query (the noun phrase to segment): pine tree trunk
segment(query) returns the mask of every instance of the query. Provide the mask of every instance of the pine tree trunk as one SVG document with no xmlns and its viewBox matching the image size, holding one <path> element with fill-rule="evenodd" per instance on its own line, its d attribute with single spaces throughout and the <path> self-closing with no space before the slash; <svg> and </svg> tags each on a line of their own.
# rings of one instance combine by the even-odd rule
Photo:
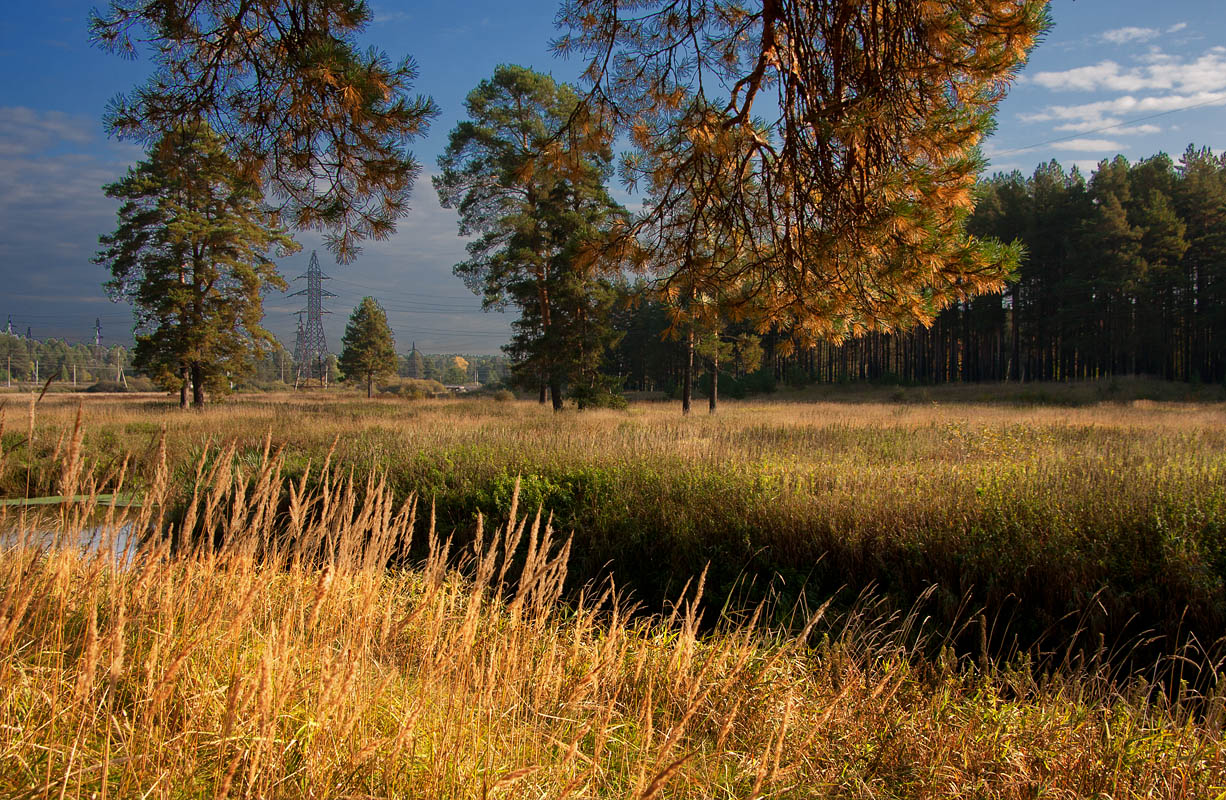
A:
<svg viewBox="0 0 1226 800">
<path fill-rule="evenodd" d="M 713 358 L 713 366 L 711 372 L 711 385 L 708 400 L 709 414 L 716 414 L 718 397 L 719 362 L 718 351 Z"/>
<path fill-rule="evenodd" d="M 203 370 L 201 364 L 191 364 L 191 370 L 192 392 L 192 406 L 200 410 L 205 404 L 205 396 L 203 374 Z"/>
<path fill-rule="evenodd" d="M 559 378 L 555 376 L 551 376 L 549 386 L 553 412 L 560 412 L 563 408 L 564 397 L 561 387 L 561 382 Z"/>
<path fill-rule="evenodd" d="M 539 387 L 539 404 L 543 406 L 546 402 L 547 387 L 545 381 L 541 380 Z"/>
<path fill-rule="evenodd" d="M 188 408 L 188 386 L 189 380 L 188 369 L 186 365 L 181 367 L 180 374 L 181 381 L 179 393 L 179 405 L 182 410 Z"/>
<path fill-rule="evenodd" d="M 372 398 L 373 394 L 373 373 L 368 373 L 367 390 L 367 397 L 368 399 Z"/>
<path fill-rule="evenodd" d="M 694 335 L 692 327 L 687 336 L 686 353 L 686 360 L 684 368 L 682 398 L 683 410 L 683 415 L 688 415 L 691 409 L 692 395 L 694 350 Z"/>
</svg>

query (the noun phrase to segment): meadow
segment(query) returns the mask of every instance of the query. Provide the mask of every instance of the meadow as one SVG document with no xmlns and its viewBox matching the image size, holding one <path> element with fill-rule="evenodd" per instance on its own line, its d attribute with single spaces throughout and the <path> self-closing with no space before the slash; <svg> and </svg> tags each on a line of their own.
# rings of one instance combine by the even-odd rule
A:
<svg viewBox="0 0 1226 800">
<path fill-rule="evenodd" d="M 202 413 L 179 413 L 162 398 L 45 398 L 31 416 L 27 398 L 6 397 L 0 489 L 5 497 L 134 491 L 146 500 L 136 527 L 178 532 L 125 567 L 104 548 L 6 544 L 0 617 L 0 748 L 4 794 L 149 796 L 432 796 L 847 797 L 1220 796 L 1225 789 L 1219 642 L 1226 613 L 1226 409 L 1213 386 L 1166 398 L 1151 386 L 833 390 L 725 405 L 717 415 L 682 418 L 673 404 L 634 403 L 629 410 L 554 414 L 529 402 L 473 398 L 368 401 L 335 395 L 246 396 Z M 74 506 L 35 523 L 6 506 L 4 524 L 20 530 L 93 527 L 100 513 Z"/>
</svg>

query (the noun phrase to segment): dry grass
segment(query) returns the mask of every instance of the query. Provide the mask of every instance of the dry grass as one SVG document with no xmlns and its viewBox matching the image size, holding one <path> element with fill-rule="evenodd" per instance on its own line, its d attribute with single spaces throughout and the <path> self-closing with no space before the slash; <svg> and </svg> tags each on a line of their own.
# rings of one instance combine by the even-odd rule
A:
<svg viewBox="0 0 1226 800">
<path fill-rule="evenodd" d="M 268 432 L 282 449 L 285 475 L 298 480 L 327 456 L 360 479 L 379 473 L 399 503 L 414 493 L 435 503 L 439 530 L 468 545 L 479 512 L 504 517 L 517 479 L 525 505 L 549 508 L 559 529 L 574 533 L 568 595 L 611 574 L 649 608 L 658 611 L 709 563 L 706 615 L 711 618 L 731 595 L 742 610 L 782 592 L 781 607 L 833 597 L 843 611 L 866 589 L 904 611 L 922 599 L 935 631 L 950 631 L 983 611 L 991 621 L 987 649 L 1000 656 L 1025 648 L 1055 661 L 1108 649 L 1125 673 L 1187 647 L 1214 653 L 1226 621 L 1226 405 L 1213 402 L 1091 402 L 1099 387 L 1067 387 L 978 388 L 818 391 L 769 402 L 728 403 L 716 417 L 681 418 L 673 404 L 637 404 L 629 410 L 553 414 L 531 402 L 496 402 L 487 398 L 371 402 L 332 394 L 246 396 L 202 414 L 177 412 L 162 398 L 89 398 L 84 405 L 83 474 L 101 481 L 131 454 L 130 481 L 143 491 L 152 479 L 163 429 L 176 505 L 189 498 L 197 465 L 215 460 L 219 443 L 234 443 L 235 466 L 258 464 Z M 56 493 L 78 405 L 49 395 L 40 406 L 34 447 L 27 446 L 25 407 L 10 404 L 0 494 Z M 973 630 L 952 642 L 959 654 L 977 653 L 979 636 Z M 1175 390 L 1138 384 L 1121 392 L 1124 398 Z M 1034 404 L 1025 393 L 1049 393 L 1068 405 Z M 1212 668 L 1197 679 L 1203 689 L 1215 681 Z"/>
<path fill-rule="evenodd" d="M 929 665 L 896 626 L 882 626 L 868 609 L 833 620 L 817 611 L 797 634 L 780 633 L 763 624 L 764 608 L 700 633 L 698 577 L 667 617 L 633 615 L 615 591 L 593 590 L 574 603 L 560 603 L 568 549 L 534 508 L 520 509 L 518 491 L 498 529 L 480 522 L 471 547 L 457 548 L 438 534 L 428 509 L 413 496 L 400 501 L 376 475 L 355 484 L 348 471 L 323 464 L 287 486 L 281 456 L 266 442 L 256 460 L 216 457 L 203 461 L 178 529 L 213 535 L 159 540 L 134 554 L 114 553 L 122 521 L 115 510 L 79 507 L 54 521 L 72 531 L 89 519 L 100 523 L 96 542 L 34 541 L 28 520 L 0 552 L 0 795 L 8 797 L 843 797 L 847 798 L 1218 797 L 1226 788 L 1221 701 L 1213 698 L 1196 718 L 1141 685 L 1114 692 L 1092 665 L 1036 683 L 1030 673 L 946 658 Z M 174 474 L 159 453 L 135 529 L 156 528 Z M 414 532 L 427 543 L 428 559 L 410 569 L 385 569 L 409 548 Z M 64 475 L 75 474 L 79 448 L 68 447 Z"/>
</svg>

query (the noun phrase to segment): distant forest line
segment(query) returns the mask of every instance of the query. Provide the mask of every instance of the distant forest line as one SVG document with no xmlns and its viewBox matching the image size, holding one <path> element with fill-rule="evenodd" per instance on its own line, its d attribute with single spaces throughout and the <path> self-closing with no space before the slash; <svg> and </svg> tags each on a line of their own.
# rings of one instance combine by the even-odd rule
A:
<svg viewBox="0 0 1226 800">
<path fill-rule="evenodd" d="M 101 382 L 108 389 L 126 387 L 132 390 L 150 391 L 155 387 L 135 369 L 130 348 L 119 344 L 101 345 L 68 342 L 54 338 L 38 339 L 0 332 L 0 385 L 51 381 L 55 384 L 69 383 L 82 387 Z M 482 383 L 501 383 L 509 373 L 509 359 L 502 355 L 428 354 L 412 349 L 409 353 L 398 355 L 398 377 L 440 381 L 445 384 Z M 250 373 L 235 377 L 237 389 L 265 389 L 294 385 L 295 368 L 290 351 L 279 345 L 253 360 Z M 341 377 L 333 355 L 328 364 L 333 382 Z"/>
<path fill-rule="evenodd" d="M 919 383 L 1080 380 L 1129 375 L 1149 375 L 1171 380 L 1222 382 L 1226 377 L 1226 158 L 1191 145 L 1177 162 L 1164 153 L 1132 163 L 1122 156 L 1100 163 L 1088 180 L 1075 168 L 1066 171 L 1055 159 L 1039 166 L 1029 178 L 1017 170 L 981 181 L 979 201 L 967 227 L 973 235 L 1023 243 L 1026 254 L 1016 276 L 1004 292 L 981 296 L 943 310 L 932 326 L 899 333 L 875 333 L 847 342 L 785 352 L 786 334 L 772 333 L 761 338 L 766 355 L 760 374 L 733 379 L 730 391 L 756 389 L 772 383 L 868 381 Z M 658 304 L 646 303 L 620 314 L 616 324 L 624 335 L 611 354 L 610 366 L 628 389 L 670 389 L 682 379 L 684 344 L 659 338 L 669 321 Z"/>
</svg>

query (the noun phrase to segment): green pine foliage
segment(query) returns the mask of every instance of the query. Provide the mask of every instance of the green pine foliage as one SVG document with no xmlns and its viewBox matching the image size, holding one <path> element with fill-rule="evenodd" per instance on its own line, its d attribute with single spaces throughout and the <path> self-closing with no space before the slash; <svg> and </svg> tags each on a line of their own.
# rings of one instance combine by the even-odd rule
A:
<svg viewBox="0 0 1226 800">
<path fill-rule="evenodd" d="M 250 371 L 252 358 L 273 345 L 273 337 L 262 326 L 262 297 L 270 290 L 287 288 L 269 255 L 285 255 L 299 249 L 275 215 L 263 205 L 261 187 L 225 151 L 222 141 L 205 122 L 176 127 L 162 136 L 151 148 L 147 156 L 122 179 L 103 188 L 108 196 L 121 201 L 116 231 L 99 238 L 102 246 L 94 261 L 109 268 L 112 277 L 105 285 L 109 296 L 133 303 L 135 314 L 135 366 L 166 388 L 179 387 L 181 405 L 186 405 L 189 385 L 194 406 L 204 406 L 207 391 L 226 393 L 236 378 Z"/>
<path fill-rule="evenodd" d="M 455 272 L 489 309 L 517 308 L 521 316 L 513 323 L 514 335 L 507 349 L 519 383 L 538 390 L 542 403 L 548 386 L 555 410 L 562 407 L 564 386 L 595 386 L 597 369 L 615 335 L 608 321 L 613 295 L 601 274 L 609 265 L 597 244 L 624 219 L 624 212 L 609 196 L 604 185 L 612 171 L 608 134 L 584 115 L 575 91 L 547 76 L 519 66 L 502 66 L 470 93 L 465 104 L 468 117 L 453 129 L 447 149 L 439 161 L 442 172 L 434 181 L 442 206 L 458 210 L 460 235 L 476 237 L 468 244 L 469 259 L 455 266 Z"/>
<path fill-rule="evenodd" d="M 375 378 L 396 374 L 398 362 L 394 347 L 394 340 L 384 309 L 370 296 L 364 298 L 354 310 L 349 320 L 342 341 L 342 352 L 339 359 L 339 367 L 348 382 L 365 382 L 368 398 L 372 396 Z"/>
</svg>

